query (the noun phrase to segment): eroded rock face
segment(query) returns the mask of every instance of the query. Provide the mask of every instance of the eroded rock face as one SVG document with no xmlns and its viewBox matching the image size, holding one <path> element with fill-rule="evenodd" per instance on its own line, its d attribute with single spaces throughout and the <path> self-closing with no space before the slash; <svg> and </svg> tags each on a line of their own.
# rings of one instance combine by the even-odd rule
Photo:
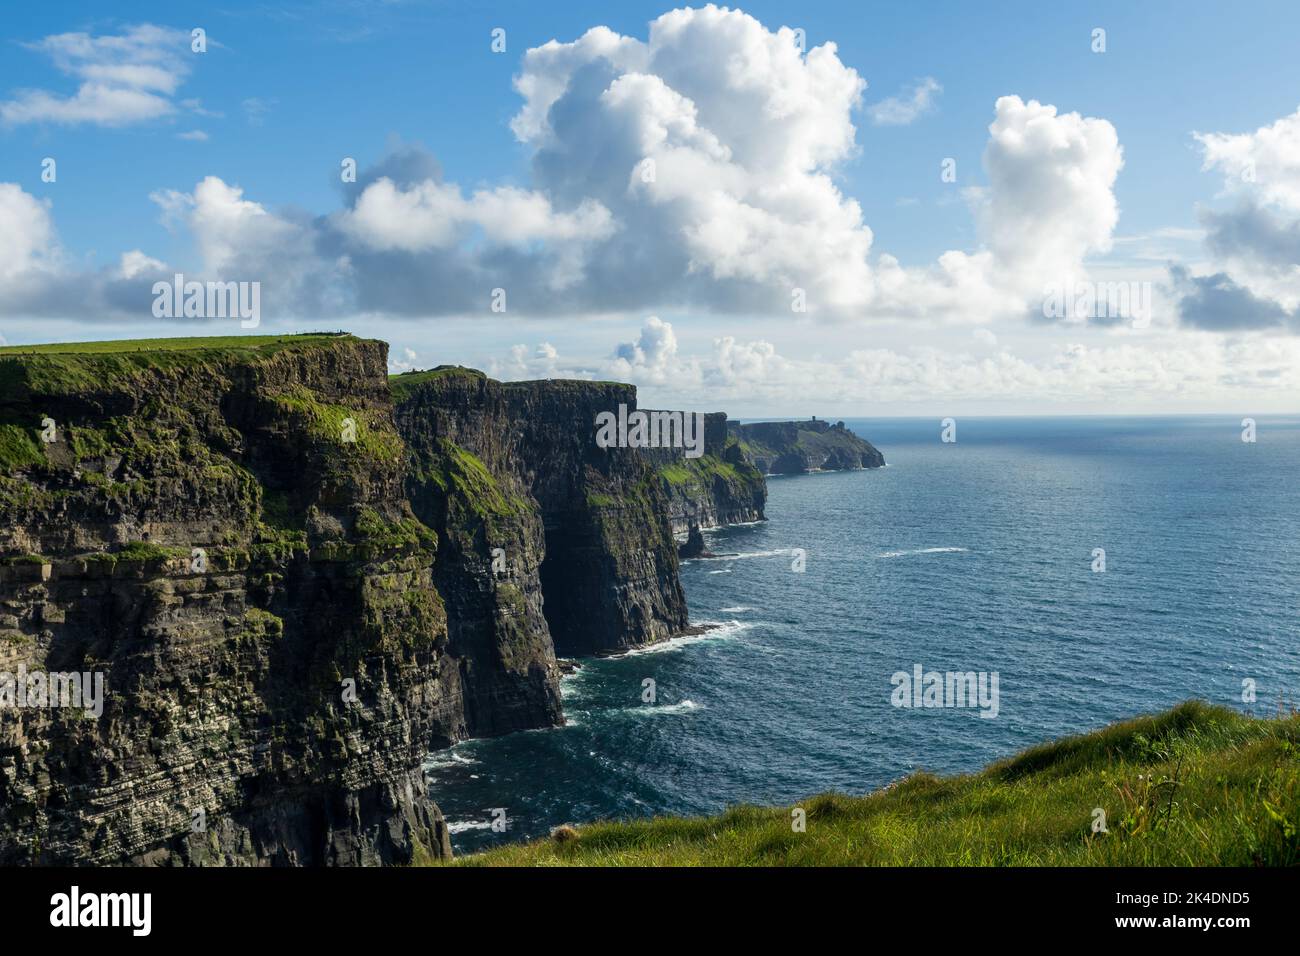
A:
<svg viewBox="0 0 1300 956">
<path fill-rule="evenodd" d="M 647 449 L 642 452 L 654 467 L 667 503 L 670 527 L 679 538 L 687 534 L 692 525 L 711 528 L 765 520 L 766 486 L 763 472 L 755 466 L 737 439 L 729 434 L 726 413 L 706 413 L 705 418 L 704 455 L 689 459 L 681 449 Z"/>
<path fill-rule="evenodd" d="M 491 604 L 517 603 L 527 634 L 549 633 L 556 653 L 566 656 L 611 652 L 660 640 L 682 631 L 688 620 L 664 496 L 646 459 L 636 449 L 598 448 L 594 439 L 596 414 L 636 405 L 635 389 L 629 385 L 568 381 L 500 383 L 467 369 L 442 368 L 394 378 L 399 426 L 413 454 L 411 499 L 419 513 L 436 514 L 446 488 L 464 487 L 485 521 L 471 551 L 477 563 L 487 563 L 495 546 L 504 550 L 505 578 L 498 578 Z M 449 468 L 464 476 L 447 478 Z"/>
<path fill-rule="evenodd" d="M 419 852 L 450 853 L 446 827 L 427 791 L 419 757 L 468 733 L 459 669 L 449 653 L 445 609 L 432 581 L 436 539 L 414 516 L 404 498 L 404 453 L 392 421 L 384 344 L 334 336 L 291 340 L 291 345 L 149 353 L 0 356 L 0 426 L 5 444 L 0 471 L 0 610 L 0 671 L 102 673 L 106 690 L 102 716 L 94 720 L 75 708 L 0 709 L 0 863 L 345 864 L 405 862 Z M 36 438 L 42 417 L 55 421 L 58 440 L 48 445 Z"/>
</svg>

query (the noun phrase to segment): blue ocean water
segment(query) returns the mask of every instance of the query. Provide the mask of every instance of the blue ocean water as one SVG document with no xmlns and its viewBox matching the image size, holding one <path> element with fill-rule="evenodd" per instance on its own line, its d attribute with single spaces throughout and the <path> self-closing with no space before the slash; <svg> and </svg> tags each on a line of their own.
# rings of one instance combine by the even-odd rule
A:
<svg viewBox="0 0 1300 956">
<path fill-rule="evenodd" d="M 568 727 L 468 742 L 429 757 L 432 792 L 451 823 L 458 853 L 540 835 L 559 823 L 666 813 L 706 814 L 736 803 L 787 804 L 828 789 L 865 793 L 918 768 L 944 773 L 971 771 L 1029 745 L 1197 697 L 1261 714 L 1300 696 L 1300 418 L 1258 416 L 1258 441 L 1243 443 L 1240 417 L 1168 418 L 959 419 L 956 442 L 944 445 L 935 419 L 848 420 L 849 427 L 881 448 L 889 467 L 870 471 L 769 478 L 768 522 L 705 533 L 712 551 L 733 556 L 687 562 L 682 572 L 693 621 L 721 624 L 716 630 L 617 658 L 588 661 L 564 683 Z M 925 670 L 998 672 L 997 718 L 981 718 L 979 709 L 907 709 L 891 705 L 892 673 Z M 493 808 L 504 808 L 510 827 L 502 834 L 490 828 Z M 1242 703 L 1243 679 L 1256 682 L 1257 703 Z M 644 679 L 655 680 L 656 704 L 642 703 Z M 1105 549 L 1106 571 L 1093 572 L 1095 548 Z M 795 549 L 804 549 L 805 571 L 795 572 Z"/>
</svg>

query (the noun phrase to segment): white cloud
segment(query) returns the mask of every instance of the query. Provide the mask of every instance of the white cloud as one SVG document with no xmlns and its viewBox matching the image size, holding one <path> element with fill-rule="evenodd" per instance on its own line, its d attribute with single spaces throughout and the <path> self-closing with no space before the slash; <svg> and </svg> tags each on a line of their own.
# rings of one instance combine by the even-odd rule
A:
<svg viewBox="0 0 1300 956">
<path fill-rule="evenodd" d="M 997 266 L 1012 287 L 1020 288 L 1039 282 L 1081 275 L 1084 258 L 1091 254 L 1109 252 L 1119 211 L 1112 187 L 1124 162 L 1116 131 L 1109 122 L 1072 113 L 1058 114 L 1055 107 L 1006 95 L 998 99 L 983 162 L 990 181 L 976 212 L 981 235 Z"/>
<path fill-rule="evenodd" d="M 10 279 L 33 270 L 46 270 L 53 266 L 56 255 L 55 234 L 48 203 L 35 198 L 14 183 L 0 183 L 0 234 L 5 237 L 4 253 L 0 257 L 0 281 Z"/>
<path fill-rule="evenodd" d="M 158 191 L 149 196 L 162 210 L 162 222 L 170 227 L 182 226 L 192 238 L 200 256 L 200 269 L 204 278 L 222 281 L 261 282 L 263 311 L 268 315 L 333 315 L 350 306 L 350 294 L 345 287 L 348 268 L 346 259 L 333 259 L 321 254 L 317 223 L 275 214 L 259 203 L 245 198 L 241 188 L 212 175 L 199 182 L 190 194 L 171 189 Z"/>
<path fill-rule="evenodd" d="M 204 142 L 208 141 L 210 137 L 205 131 L 199 130 L 193 130 L 176 134 L 177 138 L 182 140 L 198 142 Z"/>
<path fill-rule="evenodd" d="M 134 250 L 124 253 L 121 257 L 117 271 L 118 278 L 129 280 L 142 276 L 157 276 L 163 274 L 167 269 L 166 264 L 145 254 L 139 250 Z"/>
<path fill-rule="evenodd" d="M 665 382 L 669 374 L 675 370 L 678 344 L 672 325 L 652 315 L 646 321 L 637 341 L 621 344 L 616 348 L 613 359 L 607 366 L 612 375 L 621 379 L 646 381 L 658 383 Z"/>
<path fill-rule="evenodd" d="M 1297 111 L 1251 133 L 1236 134 L 1214 133 L 1193 133 L 1203 150 L 1203 170 L 1218 171 L 1224 176 L 1225 190 L 1234 193 L 1247 193 L 1267 204 L 1300 214 L 1300 107 Z"/>
<path fill-rule="evenodd" d="M 935 97 L 942 92 L 943 88 L 933 77 L 925 77 L 897 96 L 887 98 L 869 106 L 868 112 L 874 124 L 880 126 L 909 124 L 933 108 Z"/>
<path fill-rule="evenodd" d="M 1230 209 L 1201 209 L 1209 261 L 1195 274 L 1183 265 L 1171 270 L 1182 292 L 1181 309 L 1183 323 L 1209 329 L 1281 328 L 1300 333 L 1300 109 L 1250 133 L 1194 133 L 1203 153 L 1203 170 L 1219 172 L 1224 178 L 1223 195 L 1233 203 Z"/>
<path fill-rule="evenodd" d="M 75 92 L 68 95 L 39 89 L 17 90 L 11 99 L 0 102 L 0 121 L 10 125 L 39 122 L 120 126 L 158 119 L 176 112 L 171 98 L 190 69 L 184 57 L 189 41 L 188 34 L 178 30 L 144 24 L 128 28 L 123 34 L 94 36 L 83 32 L 52 35 L 25 47 L 47 55 L 61 71 L 81 81 Z"/>
<path fill-rule="evenodd" d="M 599 308 L 637 307 L 650 304 L 692 304 L 727 310 L 789 311 L 792 287 L 807 288 L 813 308 L 848 307 L 863 303 L 870 294 L 870 234 L 857 203 L 841 195 L 830 172 L 856 150 L 851 115 L 865 84 L 828 43 L 801 55 L 791 30 L 770 31 L 744 12 L 709 7 L 669 12 L 652 22 L 645 43 L 597 27 L 572 43 L 550 43 L 527 52 L 516 86 L 526 101 L 511 125 L 519 139 L 535 151 L 536 186 L 564 207 L 586 199 L 600 202 L 623 228 L 589 263 L 588 301 Z"/>
<path fill-rule="evenodd" d="M 543 194 L 507 187 L 478 191 L 466 199 L 457 187 L 428 180 L 404 190 L 385 177 L 366 187 L 353 207 L 338 216 L 340 229 L 371 249 L 418 252 L 447 247 L 464 240 L 470 230 L 477 228 L 488 241 L 510 244 L 523 244 L 541 240 L 588 241 L 606 238 L 613 230 L 610 214 L 600 203 L 584 202 L 572 213 L 557 213 Z"/>
</svg>

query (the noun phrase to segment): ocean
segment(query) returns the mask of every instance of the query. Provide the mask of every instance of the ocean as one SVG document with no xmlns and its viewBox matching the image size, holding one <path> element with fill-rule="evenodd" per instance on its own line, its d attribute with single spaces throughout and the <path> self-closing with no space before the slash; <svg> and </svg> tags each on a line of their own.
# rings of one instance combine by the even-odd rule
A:
<svg viewBox="0 0 1300 956">
<path fill-rule="evenodd" d="M 866 793 L 919 768 L 943 774 L 972 771 L 1033 744 L 1196 698 L 1265 714 L 1300 700 L 1300 417 L 1257 416 L 1257 441 L 1242 442 L 1241 416 L 1149 418 L 958 418 L 956 443 L 941 443 L 939 419 L 845 420 L 848 427 L 880 448 L 889 466 L 877 470 L 769 478 L 768 522 L 705 532 L 713 557 L 684 563 L 683 580 L 693 621 L 718 628 L 616 658 L 589 660 L 563 683 L 568 726 L 468 742 L 431 755 L 426 764 L 434 797 L 449 820 L 458 854 L 544 834 L 557 824 L 650 815 L 713 813 L 737 803 L 789 805 L 822 790 Z M 997 674 L 996 717 L 990 707 L 895 707 L 918 664 L 923 671 Z M 490 825 L 498 807 L 508 824 L 503 833 Z"/>
</svg>

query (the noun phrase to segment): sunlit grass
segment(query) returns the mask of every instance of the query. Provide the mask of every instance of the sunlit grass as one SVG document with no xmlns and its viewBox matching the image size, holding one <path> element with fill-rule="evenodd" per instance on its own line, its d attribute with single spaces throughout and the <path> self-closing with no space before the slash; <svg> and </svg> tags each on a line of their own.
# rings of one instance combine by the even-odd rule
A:
<svg viewBox="0 0 1300 956">
<path fill-rule="evenodd" d="M 1165 713 L 1112 725 L 1096 732 L 1038 746 L 976 774 L 946 778 L 917 773 L 886 789 L 864 796 L 825 793 L 797 805 L 806 813 L 806 832 L 794 831 L 791 808 L 737 807 L 717 817 L 653 819 L 583 825 L 556 838 L 515 845 L 457 859 L 459 865 L 769 866 L 1132 865 L 1292 865 L 1300 863 L 1300 716 L 1258 719 L 1199 702 L 1187 702 Z M 1092 830 L 1097 807 L 1105 812 L 1106 833 Z"/>
</svg>

